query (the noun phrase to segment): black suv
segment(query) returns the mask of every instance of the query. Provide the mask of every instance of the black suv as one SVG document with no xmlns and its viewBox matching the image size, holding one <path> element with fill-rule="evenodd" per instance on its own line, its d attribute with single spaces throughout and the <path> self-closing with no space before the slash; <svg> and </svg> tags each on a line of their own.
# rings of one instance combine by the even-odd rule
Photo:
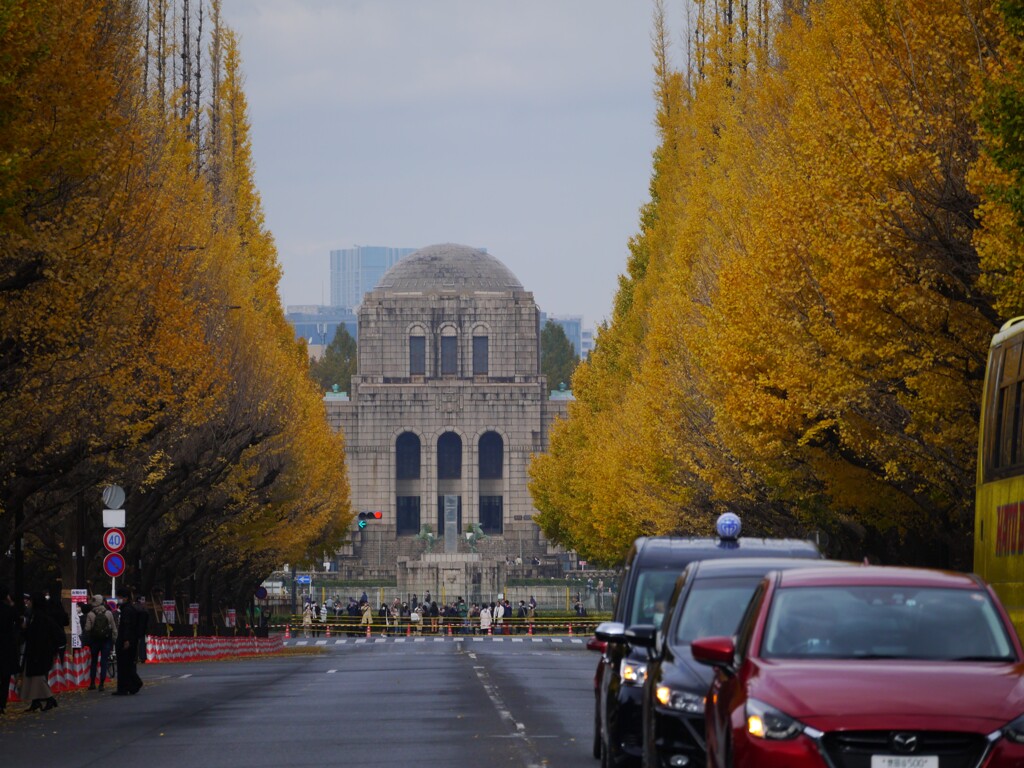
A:
<svg viewBox="0 0 1024 768">
<path fill-rule="evenodd" d="M 739 557 L 787 557 L 820 560 L 822 555 L 813 543 L 804 540 L 739 538 L 740 520 L 731 512 L 720 516 L 717 526 L 719 537 L 640 537 L 631 547 L 619 578 L 620 589 L 613 610 L 613 620 L 599 625 L 589 646 L 602 651 L 595 677 L 595 726 L 593 752 L 604 768 L 639 764 L 642 752 L 642 692 L 647 670 L 648 649 L 630 643 L 625 637 L 626 627 L 639 624 L 661 624 L 672 590 L 682 570 L 692 561 Z"/>
<path fill-rule="evenodd" d="M 704 701 L 713 675 L 713 668 L 695 662 L 690 651 L 690 642 L 699 637 L 734 635 L 756 588 L 767 572 L 809 567 L 848 566 L 852 563 L 806 559 L 757 557 L 752 559 L 703 561 L 691 563 L 675 583 L 662 625 L 635 625 L 626 629 L 625 636 L 635 646 L 647 647 L 651 651 L 643 693 L 643 768 L 674 768 L 705 765 Z"/>
</svg>

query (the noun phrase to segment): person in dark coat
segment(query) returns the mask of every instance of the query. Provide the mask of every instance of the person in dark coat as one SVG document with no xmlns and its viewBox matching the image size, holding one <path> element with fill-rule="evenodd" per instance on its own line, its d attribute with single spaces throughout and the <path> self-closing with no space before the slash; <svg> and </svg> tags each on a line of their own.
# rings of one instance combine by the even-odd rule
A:
<svg viewBox="0 0 1024 768">
<path fill-rule="evenodd" d="M 140 634 L 138 648 L 138 663 L 146 663 L 147 659 L 146 646 L 146 637 L 148 632 L 149 614 L 145 598 L 141 596 L 136 601 L 136 607 L 139 613 L 139 630 Z"/>
<path fill-rule="evenodd" d="M 58 654 L 62 663 L 65 658 L 67 639 L 65 628 L 70 627 L 70 618 L 62 603 L 61 595 L 61 591 L 59 587 L 55 587 L 52 591 L 46 591 L 44 595 L 47 610 L 51 618 L 62 629 L 63 637 L 58 648 Z"/>
<path fill-rule="evenodd" d="M 20 696 L 25 700 L 31 700 L 31 705 L 27 711 L 48 710 L 57 706 L 57 701 L 49 687 L 47 678 L 59 648 L 65 642 L 64 631 L 51 617 L 46 598 L 42 593 L 33 593 L 30 599 L 30 613 L 25 631 L 24 680 Z"/>
<path fill-rule="evenodd" d="M 117 637 L 117 690 L 111 695 L 126 695 L 139 693 L 144 684 L 137 672 L 137 663 L 140 639 L 143 631 L 141 613 L 132 603 L 130 590 L 123 588 L 118 590 L 119 614 Z"/>
<path fill-rule="evenodd" d="M 8 699 L 11 678 L 18 670 L 21 620 L 20 613 L 8 588 L 4 585 L 0 590 L 0 714 L 4 713 Z"/>
</svg>

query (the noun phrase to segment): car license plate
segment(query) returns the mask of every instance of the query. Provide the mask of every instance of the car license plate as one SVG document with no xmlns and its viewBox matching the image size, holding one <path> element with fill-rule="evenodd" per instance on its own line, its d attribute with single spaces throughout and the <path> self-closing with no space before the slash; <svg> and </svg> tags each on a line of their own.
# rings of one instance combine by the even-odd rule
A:
<svg viewBox="0 0 1024 768">
<path fill-rule="evenodd" d="M 871 768 L 939 768 L 939 761 L 938 756 L 884 756 L 874 755 L 871 759 Z"/>
</svg>

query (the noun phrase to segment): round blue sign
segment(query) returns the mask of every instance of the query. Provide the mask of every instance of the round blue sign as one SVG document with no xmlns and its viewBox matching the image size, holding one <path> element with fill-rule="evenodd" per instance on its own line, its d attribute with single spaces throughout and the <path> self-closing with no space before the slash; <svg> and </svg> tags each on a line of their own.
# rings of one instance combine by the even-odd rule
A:
<svg viewBox="0 0 1024 768">
<path fill-rule="evenodd" d="M 125 570 L 125 560 L 120 554 L 111 552 L 104 558 L 103 565 L 105 573 L 112 578 L 115 578 L 122 575 Z"/>
</svg>

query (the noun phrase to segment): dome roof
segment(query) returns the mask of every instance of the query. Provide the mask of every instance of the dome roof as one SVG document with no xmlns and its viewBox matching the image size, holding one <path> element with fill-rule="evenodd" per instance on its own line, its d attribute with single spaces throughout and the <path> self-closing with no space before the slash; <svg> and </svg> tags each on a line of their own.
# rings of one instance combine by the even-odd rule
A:
<svg viewBox="0 0 1024 768">
<path fill-rule="evenodd" d="M 502 262 L 480 249 L 454 244 L 441 244 L 425 247 L 400 260 L 385 273 L 376 287 L 377 291 L 397 292 L 450 291 L 458 292 L 475 291 L 522 291 L 523 287 L 516 277 Z"/>
</svg>

